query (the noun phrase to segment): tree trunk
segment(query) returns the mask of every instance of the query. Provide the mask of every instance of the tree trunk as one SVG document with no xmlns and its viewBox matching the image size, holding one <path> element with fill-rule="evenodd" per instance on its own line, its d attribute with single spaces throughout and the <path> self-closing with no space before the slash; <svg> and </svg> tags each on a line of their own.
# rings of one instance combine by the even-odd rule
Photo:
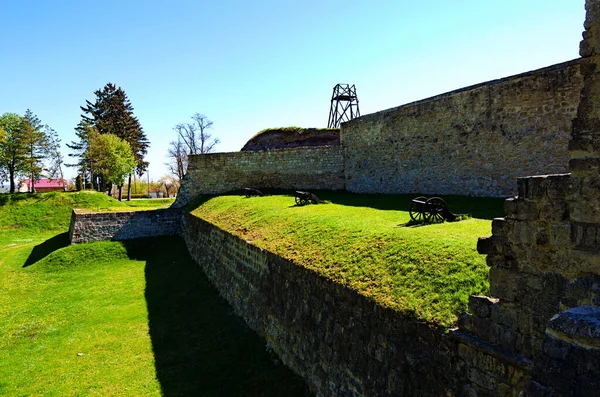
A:
<svg viewBox="0 0 600 397">
<path fill-rule="evenodd" d="M 58 164 L 60 179 L 61 177 L 61 182 L 63 185 L 63 191 L 67 192 L 67 184 L 64 182 L 66 182 L 64 178 L 62 167 L 62 163 L 60 161 Z"/>
<path fill-rule="evenodd" d="M 122 185 L 119 185 L 118 188 L 118 200 L 121 201 L 122 201 Z"/>
<path fill-rule="evenodd" d="M 15 191 L 15 177 L 14 166 L 11 164 L 9 167 L 9 174 L 10 184 L 10 188 L 9 192 L 12 193 L 16 192 Z"/>
<path fill-rule="evenodd" d="M 131 201 L 131 187 L 132 175 L 130 172 L 128 182 L 127 200 L 127 201 Z"/>
</svg>

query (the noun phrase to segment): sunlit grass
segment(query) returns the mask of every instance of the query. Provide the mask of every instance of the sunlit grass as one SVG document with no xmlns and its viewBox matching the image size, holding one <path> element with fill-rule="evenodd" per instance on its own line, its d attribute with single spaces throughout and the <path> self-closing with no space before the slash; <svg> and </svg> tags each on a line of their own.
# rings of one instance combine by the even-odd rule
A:
<svg viewBox="0 0 600 397">
<path fill-rule="evenodd" d="M 476 242 L 478 237 L 490 234 L 490 219 L 479 219 L 475 217 L 459 222 L 414 226 L 408 226 L 410 218 L 406 209 L 411 198 L 407 196 L 383 196 L 347 195 L 321 193 L 319 197 L 332 201 L 328 204 L 295 206 L 293 197 L 283 195 L 249 198 L 233 195 L 210 198 L 203 202 L 192 213 L 261 247 L 298 263 L 387 306 L 436 324 L 450 326 L 465 309 L 469 294 L 486 294 L 489 288 L 488 271 L 484 257 L 476 253 Z M 468 212 L 467 208 L 476 208 L 474 216 L 501 214 L 501 200 L 468 198 L 449 198 L 456 212 Z"/>
<path fill-rule="evenodd" d="M 0 195 L 0 396 L 98 396 L 229 395 L 301 396 L 305 394 L 304 382 L 282 366 L 276 366 L 265 349 L 265 342 L 249 329 L 212 287 L 197 265 L 189 256 L 182 240 L 176 236 L 123 242 L 100 242 L 68 246 L 67 233 L 72 207 L 91 207 L 97 210 L 123 207 L 120 203 L 103 195 L 92 193 L 50 193 L 46 194 Z"/>
</svg>

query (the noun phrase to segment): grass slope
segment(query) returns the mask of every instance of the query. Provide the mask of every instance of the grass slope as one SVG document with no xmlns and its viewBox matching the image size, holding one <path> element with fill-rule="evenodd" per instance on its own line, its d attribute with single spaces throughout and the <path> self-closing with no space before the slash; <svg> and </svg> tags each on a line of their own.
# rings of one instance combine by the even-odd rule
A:
<svg viewBox="0 0 600 397">
<path fill-rule="evenodd" d="M 421 226 L 408 226 L 410 219 L 407 209 L 412 196 L 370 196 L 321 192 L 318 197 L 332 202 L 322 205 L 295 206 L 293 197 L 282 195 L 252 198 L 231 195 L 204 199 L 192 213 L 261 247 L 298 263 L 342 284 L 354 289 L 386 306 L 394 308 L 423 320 L 444 326 L 451 326 L 465 309 L 469 294 L 486 294 L 489 288 L 488 271 L 484 258 L 476 252 L 476 238 L 490 234 L 490 219 L 502 214 L 502 200 L 448 197 L 449 208 L 458 213 L 470 212 L 474 217 L 465 221 Z"/>
<path fill-rule="evenodd" d="M 102 195 L 91 193 L 69 194 L 45 194 L 0 196 L 0 365 L 0 396 L 61 396 L 90 395 L 113 396 L 192 395 L 213 396 L 266 395 L 304 396 L 304 383 L 283 366 L 275 366 L 262 340 L 249 330 L 211 286 L 196 264 L 189 257 L 181 239 L 172 237 L 119 242 L 101 242 L 69 246 L 66 236 L 72 206 L 97 210 L 123 208 L 123 204 Z"/>
</svg>

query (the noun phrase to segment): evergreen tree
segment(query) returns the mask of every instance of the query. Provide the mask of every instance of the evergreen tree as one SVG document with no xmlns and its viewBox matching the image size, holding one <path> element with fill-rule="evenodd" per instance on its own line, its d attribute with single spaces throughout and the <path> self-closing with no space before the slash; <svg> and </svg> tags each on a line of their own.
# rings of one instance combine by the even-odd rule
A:
<svg viewBox="0 0 600 397">
<path fill-rule="evenodd" d="M 86 125 L 92 125 L 100 135 L 109 134 L 113 134 L 125 141 L 130 145 L 136 162 L 135 171 L 140 175 L 144 173 L 148 166 L 148 162 L 143 161 L 149 146 L 149 142 L 144 133 L 140 123 L 133 113 L 133 107 L 124 91 L 120 88 L 111 83 L 107 83 L 101 90 L 94 91 L 96 98 L 94 102 L 86 101 L 86 106 L 82 106 L 81 109 L 83 111 L 81 124 Z M 87 145 L 86 141 L 80 136 L 80 142 L 76 143 L 74 142 L 68 146 L 81 153 Z M 130 199 L 131 190 L 131 175 L 129 175 L 128 199 Z"/>
<path fill-rule="evenodd" d="M 0 118 L 0 127 L 4 132 L 2 141 L 0 141 L 0 177 L 4 180 L 9 180 L 10 184 L 10 193 L 15 193 L 15 178 L 21 173 L 25 149 L 21 135 L 21 131 L 23 123 L 22 117 L 14 113 L 4 113 Z"/>
<path fill-rule="evenodd" d="M 64 164 L 68 167 L 76 167 L 82 179 L 83 187 L 85 189 L 87 181 L 89 180 L 91 190 L 97 188 L 98 174 L 94 172 L 94 160 L 90 154 L 90 142 L 93 135 L 97 133 L 97 131 L 92 122 L 82 117 L 82 119 L 75 129 L 79 141 L 72 141 L 71 144 L 66 144 L 67 147 L 74 151 L 67 156 L 79 159 L 77 162 L 69 164 Z"/>
<path fill-rule="evenodd" d="M 29 108 L 22 119 L 21 138 L 24 151 L 21 165 L 22 171 L 30 180 L 30 192 L 35 192 L 35 182 L 40 179 L 43 169 L 44 159 L 49 155 L 49 142 L 41 122 L 36 115 L 35 116 Z"/>
<path fill-rule="evenodd" d="M 83 190 L 83 179 L 81 175 L 82 174 L 78 174 L 75 180 L 75 187 L 77 191 L 79 191 Z"/>
<path fill-rule="evenodd" d="M 49 177 L 52 179 L 60 179 L 63 186 L 63 188 L 66 192 L 67 188 L 65 181 L 62 166 L 64 162 L 62 154 L 60 148 L 60 144 L 61 140 L 58 136 L 57 132 L 47 125 L 45 127 L 45 131 L 48 141 L 49 168 L 48 169 Z"/>
</svg>

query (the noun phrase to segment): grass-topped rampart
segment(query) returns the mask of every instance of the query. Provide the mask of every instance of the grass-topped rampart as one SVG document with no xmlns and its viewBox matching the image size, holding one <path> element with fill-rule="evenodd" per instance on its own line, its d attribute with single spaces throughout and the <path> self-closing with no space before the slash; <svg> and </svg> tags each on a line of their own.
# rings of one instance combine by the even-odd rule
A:
<svg viewBox="0 0 600 397">
<path fill-rule="evenodd" d="M 256 134 L 243 146 L 242 151 L 255 151 L 301 147 L 339 145 L 340 139 L 340 129 L 336 128 L 332 129 L 328 128 L 304 128 L 293 126 L 290 127 L 272 128 L 265 129 L 260 131 Z"/>
<path fill-rule="evenodd" d="M 472 218 L 458 222 L 424 225 L 411 225 L 408 208 L 412 196 L 357 195 L 342 193 L 320 192 L 319 198 L 329 200 L 329 204 L 296 206 L 293 197 L 286 195 L 246 198 L 240 195 L 227 195 L 203 199 L 191 213 L 245 239 L 262 248 L 294 261 L 328 278 L 354 289 L 386 306 L 442 326 L 450 326 L 465 309 L 469 294 L 486 294 L 489 288 L 487 268 L 484 257 L 475 252 L 477 237 L 490 234 L 490 219 L 502 214 L 502 200 L 459 197 L 446 197 L 450 209 L 458 213 L 471 213 Z"/>
</svg>

